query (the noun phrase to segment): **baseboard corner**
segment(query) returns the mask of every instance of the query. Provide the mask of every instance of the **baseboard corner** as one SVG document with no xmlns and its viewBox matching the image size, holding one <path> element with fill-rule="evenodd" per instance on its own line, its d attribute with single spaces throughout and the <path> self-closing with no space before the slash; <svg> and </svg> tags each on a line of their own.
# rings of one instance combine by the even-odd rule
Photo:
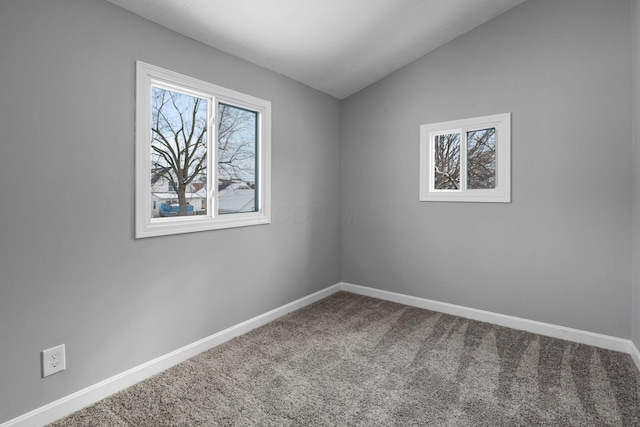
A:
<svg viewBox="0 0 640 427">
<path fill-rule="evenodd" d="M 341 282 L 339 286 L 341 290 L 421 308 L 494 324 L 547 336 L 622 352 L 630 354 L 634 357 L 631 347 L 635 348 L 637 360 L 636 364 L 640 367 L 640 354 L 630 340 L 552 324 L 502 314 L 423 298 L 368 287 L 349 283 Z"/>
</svg>

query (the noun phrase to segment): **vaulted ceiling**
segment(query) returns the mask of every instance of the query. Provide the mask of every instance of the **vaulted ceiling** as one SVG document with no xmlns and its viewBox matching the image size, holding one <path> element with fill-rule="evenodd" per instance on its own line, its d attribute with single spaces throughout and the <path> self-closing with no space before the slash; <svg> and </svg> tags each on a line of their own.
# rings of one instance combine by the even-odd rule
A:
<svg viewBox="0 0 640 427">
<path fill-rule="evenodd" d="M 106 0 L 136 14 L 196 40 L 289 77 L 340 99 L 345 98 L 462 34 L 515 6 L 525 0 L 185 0 Z"/>
</svg>

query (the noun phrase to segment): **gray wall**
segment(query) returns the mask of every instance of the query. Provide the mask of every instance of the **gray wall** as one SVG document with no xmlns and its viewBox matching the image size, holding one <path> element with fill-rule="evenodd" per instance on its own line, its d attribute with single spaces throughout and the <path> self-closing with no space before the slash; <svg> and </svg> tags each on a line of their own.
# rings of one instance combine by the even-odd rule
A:
<svg viewBox="0 0 640 427">
<path fill-rule="evenodd" d="M 586 0 L 529 0 L 347 99 L 342 106 L 342 207 L 373 213 L 360 221 L 346 221 L 342 227 L 342 279 L 348 282 L 624 338 L 631 337 L 632 159 L 631 126 L 631 1 Z M 512 111 L 512 204 L 485 204 L 418 202 L 419 124 L 486 115 Z"/>
<path fill-rule="evenodd" d="M 340 273 L 339 226 L 336 209 L 339 203 L 339 101 L 305 86 L 171 32 L 101 0 L 0 1 L 0 281 L 0 423 L 238 323 L 338 282 Z M 139 240 L 133 240 L 134 144 L 134 72 L 137 59 L 272 101 L 273 223 L 268 225 Z M 40 378 L 40 350 L 62 343 L 67 344 L 68 370 L 45 379 Z M 325 207 L 322 214 L 313 214 L 316 206 Z"/>
</svg>

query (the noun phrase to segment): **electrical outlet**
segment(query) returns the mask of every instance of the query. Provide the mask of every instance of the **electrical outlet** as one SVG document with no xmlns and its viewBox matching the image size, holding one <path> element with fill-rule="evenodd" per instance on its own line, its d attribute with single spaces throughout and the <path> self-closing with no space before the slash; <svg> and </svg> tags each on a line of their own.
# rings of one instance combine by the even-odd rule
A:
<svg viewBox="0 0 640 427">
<path fill-rule="evenodd" d="M 65 345 L 63 344 L 58 346 L 42 351 L 42 376 L 43 378 L 58 372 L 66 369 Z"/>
</svg>

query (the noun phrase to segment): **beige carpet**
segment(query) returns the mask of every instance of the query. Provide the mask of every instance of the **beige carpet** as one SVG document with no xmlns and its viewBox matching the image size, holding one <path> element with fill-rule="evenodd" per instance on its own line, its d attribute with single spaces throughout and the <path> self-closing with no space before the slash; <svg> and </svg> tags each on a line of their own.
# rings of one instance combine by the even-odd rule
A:
<svg viewBox="0 0 640 427">
<path fill-rule="evenodd" d="M 640 426 L 640 375 L 629 355 L 343 292 L 339 292 L 202 354 L 59 421 L 54 426 L 304 426 L 407 426 L 412 425 L 457 426 Z"/>
</svg>

